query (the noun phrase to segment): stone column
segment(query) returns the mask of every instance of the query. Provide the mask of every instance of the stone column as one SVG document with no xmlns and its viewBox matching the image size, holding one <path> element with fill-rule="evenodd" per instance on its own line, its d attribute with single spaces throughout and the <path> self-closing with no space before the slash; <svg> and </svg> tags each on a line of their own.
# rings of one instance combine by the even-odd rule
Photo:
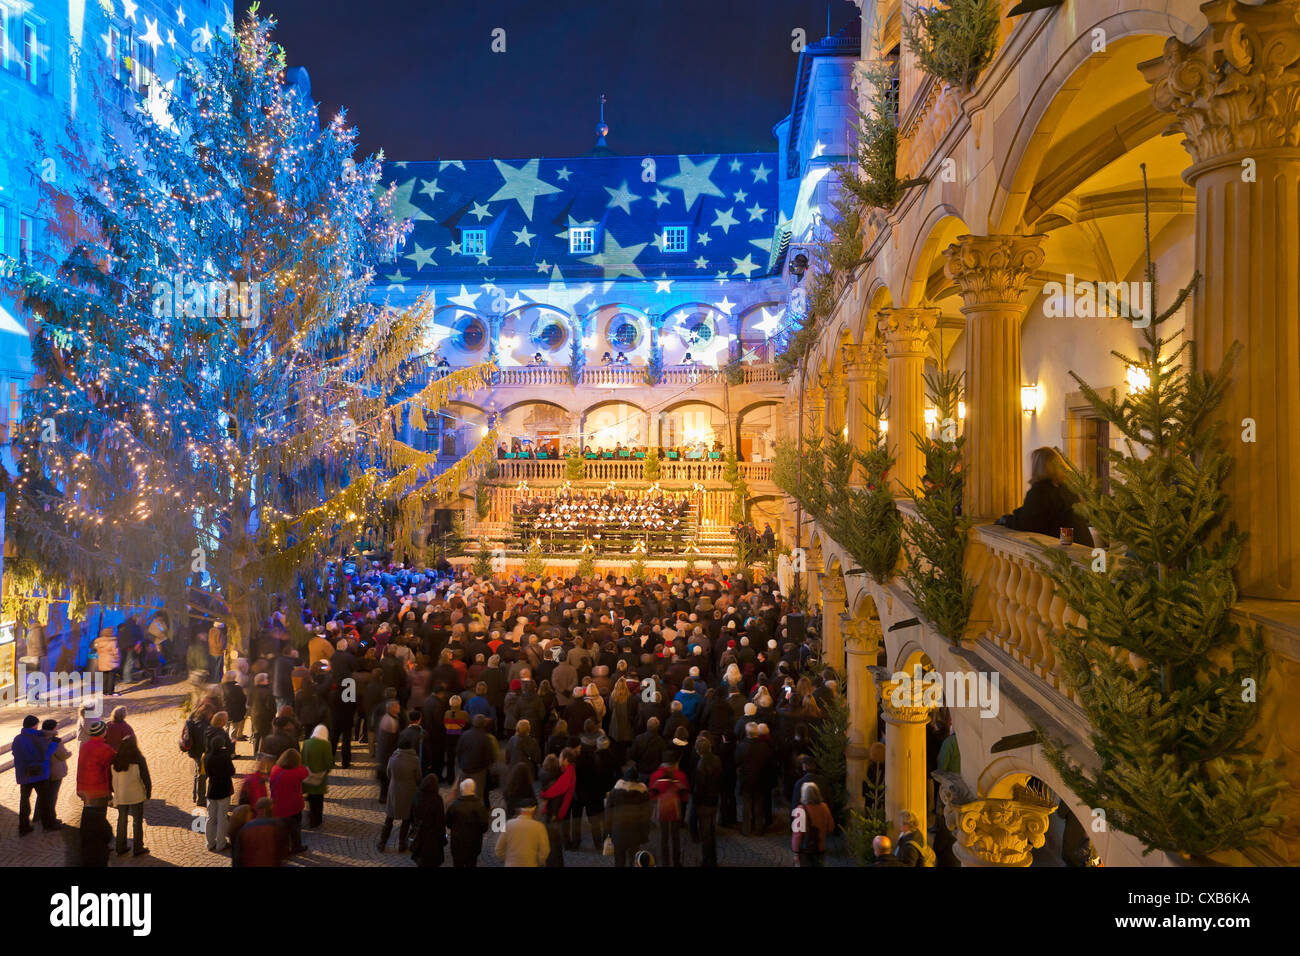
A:
<svg viewBox="0 0 1300 956">
<path fill-rule="evenodd" d="M 849 390 L 847 382 L 843 379 L 832 380 L 826 389 L 826 403 L 824 417 L 824 425 L 827 434 L 841 436 L 846 424 L 846 408 L 848 401 Z"/>
<path fill-rule="evenodd" d="M 917 434 L 925 434 L 924 409 L 925 402 L 924 363 L 928 354 L 929 340 L 939 317 L 939 310 L 935 308 L 899 308 L 882 310 L 878 315 L 878 329 L 884 344 L 888 367 L 888 391 L 889 397 L 887 442 L 890 452 L 895 459 L 892 475 L 897 493 L 919 487 L 924 470 L 924 457 L 914 438 Z"/>
<path fill-rule="evenodd" d="M 1221 436 L 1234 460 L 1225 483 L 1231 518 L 1248 537 L 1236 574 L 1242 596 L 1300 601 L 1300 496 L 1295 491 L 1300 459 L 1300 10 L 1300 0 L 1286 0 L 1258 6 L 1232 0 L 1216 0 L 1200 5 L 1209 25 L 1190 45 L 1169 37 L 1162 57 L 1139 65 L 1152 88 L 1155 108 L 1172 114 L 1193 162 L 1183 177 L 1196 191 L 1195 263 L 1202 276 L 1192 297 L 1188 330 L 1196 368 L 1217 372 L 1235 341 L 1241 346 L 1218 416 L 1226 423 Z M 1178 290 L 1169 282 L 1157 287 L 1156 308 L 1167 307 Z M 1254 422 L 1253 441 L 1244 440 L 1248 418 Z"/>
<path fill-rule="evenodd" d="M 879 620 L 857 619 L 845 614 L 841 627 L 844 640 L 847 660 L 846 666 L 847 694 L 850 716 L 846 754 L 848 797 L 852 806 L 859 809 L 863 807 L 862 786 L 868 761 L 869 747 L 878 740 L 877 704 L 878 694 L 872 667 L 876 664 L 882 633 Z"/>
<path fill-rule="evenodd" d="M 805 412 L 806 416 L 805 431 L 805 437 L 810 439 L 823 437 L 826 398 L 824 389 L 818 386 L 810 386 L 805 398 Z"/>
<path fill-rule="evenodd" d="M 850 443 L 856 452 L 862 452 L 871 448 L 877 437 L 879 425 L 874 419 L 878 395 L 878 378 L 884 362 L 883 345 L 877 340 L 857 345 L 842 346 L 842 358 L 845 366 L 848 389 L 846 419 Z M 863 483 L 864 478 L 861 466 L 855 462 L 852 483 L 859 486 Z"/>
<path fill-rule="evenodd" d="M 891 835 L 898 833 L 900 812 L 910 810 L 917 816 L 921 833 L 927 832 L 926 728 L 931 710 L 922 703 L 922 690 L 918 683 L 890 679 L 880 683 L 883 718 L 886 724 L 885 808 Z"/>
<path fill-rule="evenodd" d="M 934 776 L 939 786 L 939 802 L 943 806 L 944 822 L 954 837 L 954 854 L 964 867 L 1028 867 L 1032 862 L 1032 851 L 1044 845 L 1050 816 L 1056 809 L 1054 804 L 1045 803 L 1029 789 L 1019 785 L 1014 786 L 1012 798 L 976 798 L 959 774 L 937 771 Z"/>
<path fill-rule="evenodd" d="M 841 630 L 841 619 L 846 609 L 846 588 L 842 573 L 822 574 L 819 581 L 822 594 L 822 660 L 839 671 L 844 669 L 844 642 Z"/>
<path fill-rule="evenodd" d="M 1044 259 L 1043 236 L 992 235 L 984 236 L 963 235 L 945 250 L 947 275 L 956 282 L 964 303 L 961 310 L 966 317 L 964 390 L 966 403 L 963 505 L 963 514 L 976 519 L 995 518 L 1011 511 L 1022 502 L 1022 438 L 1020 326 L 1027 309 L 1022 303 L 1027 280 Z"/>
</svg>

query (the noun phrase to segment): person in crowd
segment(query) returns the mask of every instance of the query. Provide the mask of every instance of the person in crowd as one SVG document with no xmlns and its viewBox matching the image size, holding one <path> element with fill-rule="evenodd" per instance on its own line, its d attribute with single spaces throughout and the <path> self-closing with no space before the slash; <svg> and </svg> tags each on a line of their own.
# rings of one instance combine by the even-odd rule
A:
<svg viewBox="0 0 1300 956">
<path fill-rule="evenodd" d="M 1068 487 L 1069 467 L 1061 453 L 1054 447 L 1044 446 L 1034 450 L 1031 457 L 1030 486 L 1022 505 L 1009 514 L 998 519 L 997 524 L 1015 530 L 1034 532 L 1057 538 L 1063 529 L 1071 529 L 1074 543 L 1092 547 L 1093 543 L 1089 529 L 1076 510 L 1077 497 Z"/>
<path fill-rule="evenodd" d="M 875 837 L 872 843 L 874 859 L 870 866 L 883 867 L 894 867 L 906 865 L 894 854 L 892 841 L 889 836 L 881 834 Z"/>
<path fill-rule="evenodd" d="M 717 827 L 723 775 L 722 760 L 714 754 L 712 738 L 706 733 L 702 733 L 697 739 L 695 746 L 698 757 L 691 782 L 691 813 L 695 823 L 695 834 L 701 847 L 702 867 L 717 867 Z"/>
<path fill-rule="evenodd" d="M 411 810 L 421 782 L 421 769 L 412 738 L 408 737 L 400 740 L 388 763 L 387 770 L 387 782 L 386 815 L 376 847 L 381 853 L 385 852 L 396 820 L 401 820 L 398 849 L 403 854 L 408 852 L 410 831 L 413 820 Z"/>
<path fill-rule="evenodd" d="M 311 772 L 302 763 L 302 759 L 298 750 L 290 748 L 282 753 L 270 773 L 269 789 L 273 805 L 273 815 L 284 822 L 290 838 L 290 853 L 305 853 L 308 848 L 301 839 L 301 818 L 304 806 L 303 784 Z"/>
<path fill-rule="evenodd" d="M 253 753 L 257 755 L 263 752 L 262 745 L 265 738 L 271 735 L 276 712 L 275 700 L 270 688 L 270 675 L 264 672 L 255 674 L 253 678 L 253 686 L 249 696 L 248 708 L 251 719 Z"/>
<path fill-rule="evenodd" d="M 334 767 L 333 753 L 329 740 L 329 729 L 323 724 L 317 724 L 313 731 L 310 738 L 304 742 L 301 752 L 303 764 L 309 772 L 302 786 L 305 801 L 307 805 L 308 820 L 304 829 L 316 829 L 322 825 L 324 799 L 328 789 L 328 778 Z"/>
<path fill-rule="evenodd" d="M 96 670 L 100 673 L 103 684 L 103 693 L 105 697 L 120 696 L 115 685 L 118 669 L 121 663 L 121 654 L 117 634 L 113 628 L 107 627 L 102 629 L 93 643 L 96 661 Z"/>
<path fill-rule="evenodd" d="M 649 840 L 652 806 L 649 790 L 639 779 L 639 774 L 635 766 L 629 765 L 624 769 L 621 779 L 617 781 L 606 797 L 606 808 L 609 827 L 609 836 L 613 846 L 616 867 L 626 867 L 639 849 Z"/>
<path fill-rule="evenodd" d="M 114 708 L 110 715 L 105 735 L 105 741 L 116 751 L 123 739 L 136 735 L 130 724 L 126 722 L 127 710 L 123 705 Z"/>
<path fill-rule="evenodd" d="M 224 852 L 228 847 L 228 817 L 234 789 L 235 768 L 233 763 L 234 747 L 226 731 L 228 715 L 223 711 L 219 711 L 211 717 L 205 743 L 204 765 L 207 778 L 207 814 L 205 832 L 208 850 L 212 852 Z M 119 820 L 119 833 L 122 826 Z"/>
<path fill-rule="evenodd" d="M 20 836 L 26 836 L 33 831 L 32 800 L 35 796 L 35 817 L 46 830 L 58 829 L 50 786 L 51 760 L 57 744 L 39 729 L 40 720 L 35 715 L 26 715 L 19 733 L 14 739 L 11 748 L 15 777 L 19 785 L 19 801 L 18 830 Z"/>
<path fill-rule="evenodd" d="M 927 846 L 925 835 L 920 829 L 919 819 L 915 813 L 909 810 L 903 810 L 900 815 L 900 834 L 895 854 L 903 866 L 920 867 L 933 865 L 933 854 Z"/>
<path fill-rule="evenodd" d="M 689 784 L 685 774 L 679 769 L 677 753 L 670 751 L 665 752 L 662 765 L 650 776 L 649 789 L 655 802 L 655 813 L 659 824 L 661 865 L 682 866 L 681 845 L 681 832 L 684 815 L 684 798 L 689 792 Z"/>
<path fill-rule="evenodd" d="M 430 772 L 423 777 L 411 808 L 412 832 L 410 847 L 413 860 L 421 867 L 441 867 L 444 862 L 447 842 L 446 809 L 439 791 L 439 777 Z"/>
<path fill-rule="evenodd" d="M 241 826 L 235 835 L 232 850 L 232 867 L 274 867 L 282 865 L 292 853 L 292 842 L 288 827 L 282 819 L 276 817 L 273 812 L 273 800 L 269 797 L 261 797 L 254 806 L 254 818 Z"/>
<path fill-rule="evenodd" d="M 247 696 L 239 681 L 240 672 L 233 668 L 224 674 L 221 681 L 222 705 L 229 717 L 229 733 L 233 742 L 246 739 L 244 733 L 244 725 L 248 715 Z"/>
<path fill-rule="evenodd" d="M 454 867 L 475 867 L 482 850 L 483 838 L 490 825 L 490 818 L 487 808 L 477 794 L 474 780 L 467 778 L 460 781 L 457 796 L 447 808 L 445 816 Z"/>
<path fill-rule="evenodd" d="M 543 771 L 539 783 L 542 787 L 540 795 L 545 802 L 544 809 L 545 822 L 550 836 L 550 853 L 547 863 L 548 867 L 562 867 L 567 831 L 577 789 L 576 752 L 573 748 L 567 748 L 559 755 L 549 755 L 543 763 Z"/>
<path fill-rule="evenodd" d="M 827 838 L 835 828 L 830 809 L 824 801 L 818 785 L 812 782 L 802 784 L 800 804 L 792 810 L 792 848 L 795 854 L 797 865 L 801 867 L 819 867 L 824 865 Z"/>
<path fill-rule="evenodd" d="M 137 738 L 132 734 L 121 741 L 112 762 L 112 780 L 113 802 L 117 810 L 116 851 L 118 855 L 124 855 L 128 852 L 127 835 L 128 818 L 133 821 L 133 831 L 130 849 L 134 857 L 144 855 L 150 851 L 144 845 L 144 805 L 152 796 L 152 782 L 144 755 L 140 751 Z"/>
<path fill-rule="evenodd" d="M 50 768 L 48 804 L 54 819 L 47 821 L 42 817 L 42 829 L 57 830 L 64 826 L 57 816 L 58 797 L 62 784 L 68 773 L 68 767 L 72 754 L 64 742 L 60 739 L 57 720 L 50 718 L 42 722 L 41 727 L 42 734 L 54 745 L 50 755 Z"/>
<path fill-rule="evenodd" d="M 545 867 L 550 852 L 549 839 L 546 826 L 535 818 L 536 800 L 531 800 L 520 807 L 518 814 L 508 822 L 495 847 L 495 855 L 504 862 L 505 867 Z"/>
</svg>

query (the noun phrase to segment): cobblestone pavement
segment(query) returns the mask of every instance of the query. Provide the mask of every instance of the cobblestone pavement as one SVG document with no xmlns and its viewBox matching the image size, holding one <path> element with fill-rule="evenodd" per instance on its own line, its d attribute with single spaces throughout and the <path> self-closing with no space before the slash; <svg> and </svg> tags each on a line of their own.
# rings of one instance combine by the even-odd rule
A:
<svg viewBox="0 0 1300 956">
<path fill-rule="evenodd" d="M 202 831 L 203 811 L 192 804 L 193 764 L 178 748 L 187 683 L 173 683 L 132 691 L 105 706 L 108 711 L 118 702 L 128 707 L 128 719 L 139 738 L 153 778 L 153 796 L 145 810 L 147 856 L 113 857 L 113 866 L 146 867 L 171 866 L 230 866 L 229 855 L 208 852 Z M 353 751 L 353 767 L 332 772 L 321 829 L 303 832 L 310 851 L 291 859 L 290 866 L 414 866 L 409 856 L 396 853 L 396 833 L 390 841 L 388 853 L 379 853 L 376 844 L 383 818 L 373 760 L 363 745 Z M 69 774 L 59 791 L 58 815 L 71 826 L 51 834 L 39 828 L 24 838 L 17 835 L 18 788 L 11 770 L 0 775 L 0 866 L 63 866 L 71 857 L 68 851 L 82 809 L 75 792 L 76 743 L 68 744 L 73 753 Z M 719 840 L 719 864 L 726 866 L 792 866 L 788 831 L 750 839 L 733 830 L 722 829 Z M 590 832 L 585 830 L 583 850 L 565 853 L 565 866 L 613 866 L 613 859 L 604 857 L 591 845 Z M 479 866 L 501 865 L 493 851 L 496 835 L 488 832 Z M 237 770 L 252 769 L 250 742 L 237 742 Z M 8 741 L 20 725 L 21 715 L 0 714 L 0 727 Z M 683 841 L 684 860 L 687 866 L 699 865 L 699 849 L 686 837 Z M 57 712 L 40 711 L 37 716 L 64 716 L 65 708 Z M 845 860 L 831 856 L 829 865 L 843 865 Z M 657 833 L 648 848 L 657 853 Z M 492 806 L 502 806 L 498 793 L 494 794 Z M 109 811 L 110 822 L 116 827 L 116 811 Z"/>
</svg>

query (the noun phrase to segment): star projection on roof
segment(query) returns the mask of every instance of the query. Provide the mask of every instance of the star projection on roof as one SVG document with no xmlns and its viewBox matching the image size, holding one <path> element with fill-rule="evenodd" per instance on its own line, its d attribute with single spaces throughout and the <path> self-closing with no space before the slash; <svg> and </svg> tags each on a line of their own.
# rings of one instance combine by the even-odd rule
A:
<svg viewBox="0 0 1300 956">
<path fill-rule="evenodd" d="M 505 182 L 488 201 L 516 200 L 527 218 L 531 221 L 533 217 L 534 201 L 539 196 L 560 192 L 559 187 L 542 181 L 538 174 L 540 159 L 528 160 L 522 167 L 516 169 L 498 160 L 493 161 Z"/>
<path fill-rule="evenodd" d="M 610 232 L 606 232 L 603 249 L 601 253 L 586 257 L 582 261 L 600 266 L 603 270 L 605 279 L 611 280 L 623 275 L 639 279 L 644 277 L 634 260 L 649 243 L 643 243 L 626 246 L 621 246 Z"/>
<path fill-rule="evenodd" d="M 687 156 L 678 156 L 680 171 L 675 175 L 661 181 L 661 185 L 668 188 L 682 190 L 685 209 L 689 212 L 700 195 L 723 197 L 725 194 L 711 180 L 711 174 L 720 158 L 715 156 L 697 165 Z"/>
</svg>

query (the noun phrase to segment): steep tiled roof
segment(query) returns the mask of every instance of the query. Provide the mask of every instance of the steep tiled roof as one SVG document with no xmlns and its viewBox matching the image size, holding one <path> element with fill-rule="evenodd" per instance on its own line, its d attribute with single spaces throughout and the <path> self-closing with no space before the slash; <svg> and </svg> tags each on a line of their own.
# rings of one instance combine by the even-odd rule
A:
<svg viewBox="0 0 1300 956">
<path fill-rule="evenodd" d="M 711 276 L 724 269 L 737 278 L 760 278 L 774 266 L 773 240 L 779 233 L 778 173 L 776 153 L 721 154 L 688 156 L 591 156 L 553 159 L 398 162 L 385 164 L 384 183 L 397 185 L 394 214 L 413 220 L 413 230 L 395 262 L 380 270 L 379 283 L 530 280 L 559 266 L 568 279 L 600 279 Z M 569 226 L 595 226 L 595 248 L 593 254 L 569 253 Z M 462 237 L 465 229 L 487 230 L 485 257 L 463 254 Z M 686 252 L 663 251 L 664 227 L 689 226 Z"/>
</svg>

